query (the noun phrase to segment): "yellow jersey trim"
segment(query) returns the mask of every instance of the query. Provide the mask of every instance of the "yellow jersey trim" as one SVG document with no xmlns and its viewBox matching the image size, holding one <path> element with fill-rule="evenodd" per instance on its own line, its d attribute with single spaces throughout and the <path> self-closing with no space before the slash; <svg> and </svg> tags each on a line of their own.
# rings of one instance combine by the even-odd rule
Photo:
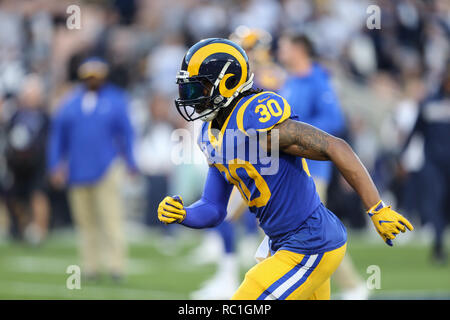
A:
<svg viewBox="0 0 450 320">
<path fill-rule="evenodd" d="M 251 102 L 258 97 L 268 92 L 265 91 L 254 95 L 254 96 L 249 99 L 239 108 L 236 118 L 238 129 L 245 133 L 247 136 L 247 133 L 243 125 L 243 119 L 244 113 L 247 107 L 250 103 Z"/>
<path fill-rule="evenodd" d="M 240 98 L 237 102 L 228 116 L 220 130 L 219 135 L 217 139 L 211 131 L 212 123 L 213 121 L 211 120 L 208 125 L 208 134 L 209 140 L 214 149 L 217 149 L 221 147 L 223 139 L 223 137 L 229 121 L 237 106 L 242 98 Z"/>
<path fill-rule="evenodd" d="M 302 167 L 303 169 L 310 178 L 311 176 L 307 163 L 305 158 L 301 158 L 302 162 Z"/>
<path fill-rule="evenodd" d="M 261 129 L 257 129 L 257 131 L 268 131 L 278 124 L 281 123 L 287 119 L 291 116 L 291 108 L 287 101 L 283 97 L 279 96 L 282 98 L 284 105 L 283 115 L 282 116 L 278 122 L 271 126 L 267 128 Z"/>
<path fill-rule="evenodd" d="M 273 92 L 268 91 L 264 91 L 255 95 L 244 103 L 240 108 L 236 117 L 237 121 L 238 128 L 247 135 L 248 135 L 245 129 L 244 128 L 243 121 L 243 117 L 246 109 L 250 103 L 251 102 L 256 98 L 263 94 L 270 93 L 270 94 L 274 94 L 281 98 L 283 101 L 284 105 L 283 114 L 279 121 L 271 126 L 267 128 L 261 129 L 256 129 L 256 130 L 261 132 L 270 130 L 276 125 L 283 122 L 291 116 L 291 108 L 285 98 Z"/>
</svg>

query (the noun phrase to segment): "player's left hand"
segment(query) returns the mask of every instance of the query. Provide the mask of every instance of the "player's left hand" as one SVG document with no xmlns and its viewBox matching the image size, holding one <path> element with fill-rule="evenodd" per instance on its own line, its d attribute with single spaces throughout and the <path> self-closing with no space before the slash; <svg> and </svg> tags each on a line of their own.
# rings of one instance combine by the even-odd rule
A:
<svg viewBox="0 0 450 320">
<path fill-rule="evenodd" d="M 404 233 L 407 229 L 411 231 L 415 229 L 410 222 L 404 217 L 400 214 L 391 209 L 391 206 L 383 207 L 381 201 L 367 211 L 377 231 L 382 238 L 389 246 L 394 246 L 392 241 L 400 232 Z"/>
<path fill-rule="evenodd" d="M 186 211 L 184 208 L 182 197 L 178 196 L 170 197 L 172 196 L 166 196 L 160 203 L 158 207 L 158 219 L 162 222 L 166 224 L 170 224 L 175 222 L 180 223 L 183 221 L 186 215 Z"/>
</svg>

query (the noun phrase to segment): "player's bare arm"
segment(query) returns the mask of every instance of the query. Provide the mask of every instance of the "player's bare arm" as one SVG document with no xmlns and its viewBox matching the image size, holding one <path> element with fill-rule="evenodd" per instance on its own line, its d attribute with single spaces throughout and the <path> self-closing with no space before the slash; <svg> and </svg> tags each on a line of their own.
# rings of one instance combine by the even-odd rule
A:
<svg viewBox="0 0 450 320">
<path fill-rule="evenodd" d="M 377 231 L 387 244 L 393 246 L 392 241 L 399 232 L 405 232 L 406 228 L 413 231 L 413 227 L 409 221 L 401 215 L 396 212 L 389 206 L 386 207 L 380 199 L 379 193 L 366 169 L 352 149 L 344 140 L 330 135 L 323 131 L 308 124 L 293 120 L 287 118 L 287 120 L 275 126 L 272 130 L 277 130 L 279 142 L 279 147 L 281 151 L 295 156 L 303 157 L 314 160 L 328 160 L 333 162 L 346 180 L 359 195 L 372 220 Z M 274 132 L 269 134 L 269 137 L 275 136 Z M 268 147 L 272 144 L 268 141 Z"/>
<path fill-rule="evenodd" d="M 268 135 L 268 150 L 272 144 L 270 140 L 276 133 L 272 130 L 277 130 L 280 151 L 296 156 L 302 157 L 314 160 L 327 160 L 332 161 L 346 180 L 359 195 L 373 222 L 377 231 L 387 244 L 392 245 L 392 241 L 399 232 L 405 232 L 406 228 L 413 231 L 413 227 L 409 221 L 401 215 L 392 210 L 390 206 L 386 207 L 380 199 L 379 193 L 366 169 L 348 143 L 321 130 L 305 123 L 297 121 L 291 119 L 287 119 L 274 127 Z"/>
<path fill-rule="evenodd" d="M 371 178 L 366 169 L 348 143 L 321 130 L 305 123 L 289 119 L 287 120 L 279 124 L 272 129 L 278 130 L 280 151 L 293 155 L 314 160 L 328 160 L 333 162 L 346 180 L 360 196 L 367 211 L 380 200 L 380 196 Z"/>
</svg>

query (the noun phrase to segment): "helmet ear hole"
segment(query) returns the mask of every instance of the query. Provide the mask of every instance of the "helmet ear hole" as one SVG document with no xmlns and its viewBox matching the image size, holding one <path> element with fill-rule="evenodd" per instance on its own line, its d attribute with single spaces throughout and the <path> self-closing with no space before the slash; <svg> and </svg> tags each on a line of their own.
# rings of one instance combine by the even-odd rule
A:
<svg viewBox="0 0 450 320">
<path fill-rule="evenodd" d="M 226 88 L 230 88 L 230 89 L 235 87 L 237 84 L 239 80 L 236 76 L 233 76 L 227 79 L 226 80 L 225 84 Z"/>
</svg>

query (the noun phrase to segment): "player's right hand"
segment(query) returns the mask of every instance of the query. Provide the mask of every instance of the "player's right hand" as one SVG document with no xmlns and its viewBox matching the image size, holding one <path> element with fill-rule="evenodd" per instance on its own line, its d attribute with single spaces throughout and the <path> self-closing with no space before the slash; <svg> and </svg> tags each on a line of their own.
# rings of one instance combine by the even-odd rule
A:
<svg viewBox="0 0 450 320">
<path fill-rule="evenodd" d="M 400 214 L 391 209 L 391 206 L 384 206 L 381 200 L 369 210 L 368 213 L 377 231 L 382 238 L 388 246 L 393 246 L 392 240 L 401 232 L 405 232 L 407 228 L 411 232 L 414 228 L 410 222 L 404 217 Z"/>
<path fill-rule="evenodd" d="M 182 197 L 178 196 L 166 196 L 160 203 L 158 207 L 158 219 L 162 222 L 166 224 L 170 224 L 175 222 L 180 223 L 184 220 L 186 215 L 186 211 L 184 208 Z"/>
</svg>

